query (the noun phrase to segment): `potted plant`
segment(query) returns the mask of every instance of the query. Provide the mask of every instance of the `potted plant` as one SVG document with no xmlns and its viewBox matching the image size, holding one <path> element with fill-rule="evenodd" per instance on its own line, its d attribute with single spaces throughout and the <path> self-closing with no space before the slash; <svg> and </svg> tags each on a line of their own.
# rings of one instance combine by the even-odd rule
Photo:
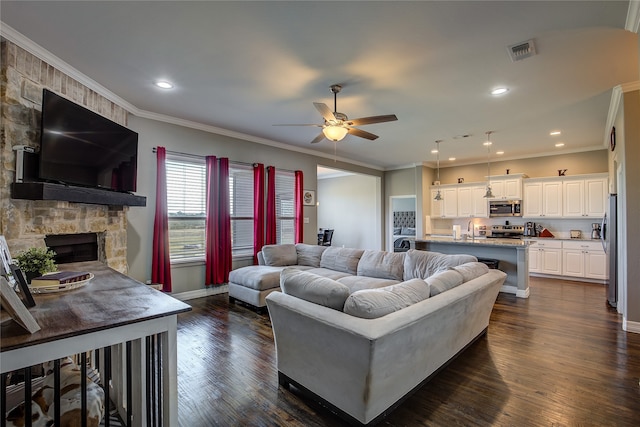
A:
<svg viewBox="0 0 640 427">
<path fill-rule="evenodd" d="M 16 257 L 16 261 L 19 268 L 22 270 L 26 277 L 28 284 L 34 278 L 49 272 L 57 271 L 57 267 L 55 261 L 55 257 L 56 253 L 52 250 L 48 248 L 41 248 L 33 247 L 21 252 Z"/>
</svg>

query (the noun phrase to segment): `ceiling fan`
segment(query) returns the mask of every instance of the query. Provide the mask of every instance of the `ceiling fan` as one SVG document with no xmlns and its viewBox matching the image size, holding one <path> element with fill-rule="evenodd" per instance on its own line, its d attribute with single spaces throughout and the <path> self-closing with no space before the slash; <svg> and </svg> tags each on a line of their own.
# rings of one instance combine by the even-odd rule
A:
<svg viewBox="0 0 640 427">
<path fill-rule="evenodd" d="M 330 85 L 331 92 L 334 94 L 334 112 L 325 104 L 316 102 L 313 103 L 324 119 L 324 124 L 295 124 L 273 125 L 276 126 L 313 126 L 322 127 L 322 132 L 310 142 L 317 143 L 326 138 L 332 141 L 340 141 L 348 134 L 371 140 L 376 140 L 379 136 L 354 127 L 357 126 L 394 121 L 398 120 L 395 114 L 365 117 L 356 119 L 350 119 L 343 113 L 337 111 L 337 94 L 341 91 L 342 86 L 338 84 Z"/>
</svg>

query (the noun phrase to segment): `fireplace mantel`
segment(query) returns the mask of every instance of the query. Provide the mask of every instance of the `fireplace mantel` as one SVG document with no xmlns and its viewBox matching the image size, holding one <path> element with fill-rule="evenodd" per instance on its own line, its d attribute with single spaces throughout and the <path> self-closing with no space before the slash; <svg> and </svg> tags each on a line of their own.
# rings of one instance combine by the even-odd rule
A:
<svg viewBox="0 0 640 427">
<path fill-rule="evenodd" d="M 146 197 L 130 194 L 95 188 L 80 187 L 54 183 L 42 182 L 27 182 L 23 183 L 13 183 L 11 187 L 11 197 L 15 199 L 40 200 L 53 200 L 92 204 L 119 206 L 146 206 Z"/>
</svg>

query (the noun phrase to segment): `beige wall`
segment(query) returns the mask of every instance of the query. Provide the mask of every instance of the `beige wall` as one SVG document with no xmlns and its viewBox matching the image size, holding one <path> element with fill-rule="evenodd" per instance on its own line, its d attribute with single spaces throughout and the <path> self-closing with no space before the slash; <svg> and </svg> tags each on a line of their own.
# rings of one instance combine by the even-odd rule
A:
<svg viewBox="0 0 640 427">
<path fill-rule="evenodd" d="M 557 176 L 559 169 L 567 169 L 566 176 L 593 173 L 603 173 L 608 171 L 608 164 L 607 149 L 593 151 L 523 159 L 491 162 L 491 175 L 506 175 L 506 169 L 510 169 L 510 174 L 523 173 L 531 178 Z M 464 166 L 441 168 L 440 175 L 442 184 L 455 184 L 459 178 L 464 178 L 465 183 L 474 182 L 480 182 L 486 180 L 487 172 L 487 163 Z"/>
</svg>

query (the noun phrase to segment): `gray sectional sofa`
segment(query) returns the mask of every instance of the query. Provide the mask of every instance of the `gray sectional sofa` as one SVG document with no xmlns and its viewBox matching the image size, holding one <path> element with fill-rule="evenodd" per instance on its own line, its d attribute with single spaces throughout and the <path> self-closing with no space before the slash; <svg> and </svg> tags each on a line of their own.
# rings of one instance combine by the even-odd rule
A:
<svg viewBox="0 0 640 427">
<path fill-rule="evenodd" d="M 231 300 L 236 298 L 260 307 L 266 302 L 271 320 L 276 347 L 279 382 L 285 389 L 292 385 L 353 424 L 368 425 L 376 423 L 486 332 L 494 303 L 506 276 L 505 272 L 490 269 L 471 255 L 447 255 L 425 251 L 410 250 L 403 253 L 316 246 L 300 244 L 265 246 L 259 256 L 260 264 L 231 271 L 229 291 Z"/>
<path fill-rule="evenodd" d="M 230 301 L 239 300 L 260 309 L 266 306 L 265 297 L 272 292 L 280 290 L 280 274 L 283 269 L 293 266 L 337 281 L 346 285 L 352 292 L 362 289 L 377 288 L 395 284 L 411 278 L 426 278 L 440 270 L 468 262 L 477 261 L 476 257 L 469 255 L 445 255 L 432 252 L 410 250 L 405 253 L 392 253 L 382 251 L 320 246 L 304 244 L 286 244 L 282 245 L 266 245 L 258 254 L 259 265 L 243 267 L 230 272 L 228 285 Z"/>
</svg>

